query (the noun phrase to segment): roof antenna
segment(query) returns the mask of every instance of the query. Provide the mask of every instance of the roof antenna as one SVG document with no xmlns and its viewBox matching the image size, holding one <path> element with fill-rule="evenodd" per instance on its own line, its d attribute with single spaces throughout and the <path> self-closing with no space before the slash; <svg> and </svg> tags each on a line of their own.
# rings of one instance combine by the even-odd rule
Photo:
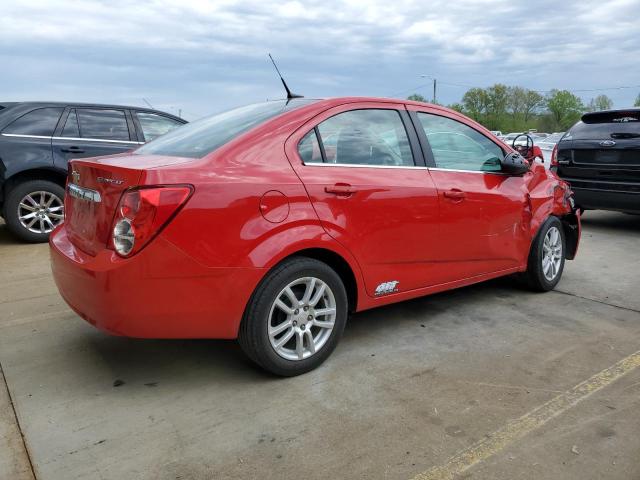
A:
<svg viewBox="0 0 640 480">
<path fill-rule="evenodd" d="M 268 55 L 278 74 L 287 94 L 287 104 L 291 99 L 298 98 L 303 98 L 303 96 L 291 92 L 291 91 L 287 85 L 280 72 L 273 58 L 270 53 Z"/>
</svg>

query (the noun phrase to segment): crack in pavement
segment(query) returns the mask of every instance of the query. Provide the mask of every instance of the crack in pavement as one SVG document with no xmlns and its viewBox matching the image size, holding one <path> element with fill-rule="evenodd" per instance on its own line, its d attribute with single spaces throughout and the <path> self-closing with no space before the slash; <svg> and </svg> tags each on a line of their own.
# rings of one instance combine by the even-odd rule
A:
<svg viewBox="0 0 640 480">
<path fill-rule="evenodd" d="M 19 421 L 16 410 L 12 395 L 3 369 L 0 362 L 0 371 L 1 379 L 4 384 L 7 394 L 9 402 L 22 443 L 24 454 L 27 459 L 32 479 L 37 480 L 37 477 L 35 473 L 35 469 L 32 461 L 30 453 L 27 447 L 25 436 Z"/>
<path fill-rule="evenodd" d="M 595 302 L 604 305 L 640 314 L 640 310 L 615 304 L 592 298 L 580 295 L 565 291 L 554 289 L 548 293 L 555 293 L 574 297 Z"/>
</svg>

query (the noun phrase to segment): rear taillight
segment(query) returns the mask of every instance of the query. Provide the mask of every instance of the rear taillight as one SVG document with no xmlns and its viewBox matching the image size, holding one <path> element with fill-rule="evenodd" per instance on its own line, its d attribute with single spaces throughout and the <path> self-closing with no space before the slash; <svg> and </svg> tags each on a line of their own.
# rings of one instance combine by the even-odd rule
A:
<svg viewBox="0 0 640 480">
<path fill-rule="evenodd" d="M 558 161 L 557 157 L 558 153 L 558 144 L 556 144 L 553 149 L 552 152 L 550 162 L 550 166 L 558 166 Z"/>
<path fill-rule="evenodd" d="M 129 257 L 140 251 L 152 238 L 156 236 L 186 202 L 193 191 L 193 187 L 188 185 L 143 187 L 125 191 L 120 199 L 112 227 L 112 233 L 109 247 L 115 250 L 120 256 Z"/>
</svg>

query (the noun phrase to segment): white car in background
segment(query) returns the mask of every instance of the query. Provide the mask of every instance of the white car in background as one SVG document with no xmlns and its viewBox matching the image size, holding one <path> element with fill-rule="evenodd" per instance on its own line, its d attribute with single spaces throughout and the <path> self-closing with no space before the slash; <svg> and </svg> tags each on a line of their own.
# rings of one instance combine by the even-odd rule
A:
<svg viewBox="0 0 640 480">
<path fill-rule="evenodd" d="M 555 132 L 545 138 L 538 139 L 534 138 L 534 144 L 540 147 L 542 151 L 544 159 L 544 163 L 548 166 L 551 158 L 552 152 L 555 146 L 562 137 L 565 132 Z"/>
</svg>

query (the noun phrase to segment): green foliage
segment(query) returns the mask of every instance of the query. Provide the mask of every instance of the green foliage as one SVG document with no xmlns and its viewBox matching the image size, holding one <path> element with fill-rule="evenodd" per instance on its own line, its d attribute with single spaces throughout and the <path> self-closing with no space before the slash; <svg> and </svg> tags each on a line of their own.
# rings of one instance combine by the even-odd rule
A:
<svg viewBox="0 0 640 480">
<path fill-rule="evenodd" d="M 546 105 L 553 121 L 554 129 L 558 130 L 566 130 L 578 121 L 584 110 L 584 106 L 581 99 L 567 90 L 552 90 L 547 99 Z"/>
<path fill-rule="evenodd" d="M 419 94 L 415 93 L 407 97 L 408 100 L 423 102 L 427 102 L 427 99 L 423 96 Z"/>
<path fill-rule="evenodd" d="M 450 105 L 447 107 L 458 112 L 463 113 L 464 113 L 464 106 L 460 103 L 454 103 Z"/>
<path fill-rule="evenodd" d="M 639 93 L 635 101 L 634 106 L 636 107 L 640 107 L 640 95 Z"/>
<path fill-rule="evenodd" d="M 613 101 L 609 97 L 605 95 L 599 95 L 593 99 L 592 98 L 587 107 L 587 111 L 599 111 L 608 110 L 612 109 L 613 105 Z"/>
</svg>

